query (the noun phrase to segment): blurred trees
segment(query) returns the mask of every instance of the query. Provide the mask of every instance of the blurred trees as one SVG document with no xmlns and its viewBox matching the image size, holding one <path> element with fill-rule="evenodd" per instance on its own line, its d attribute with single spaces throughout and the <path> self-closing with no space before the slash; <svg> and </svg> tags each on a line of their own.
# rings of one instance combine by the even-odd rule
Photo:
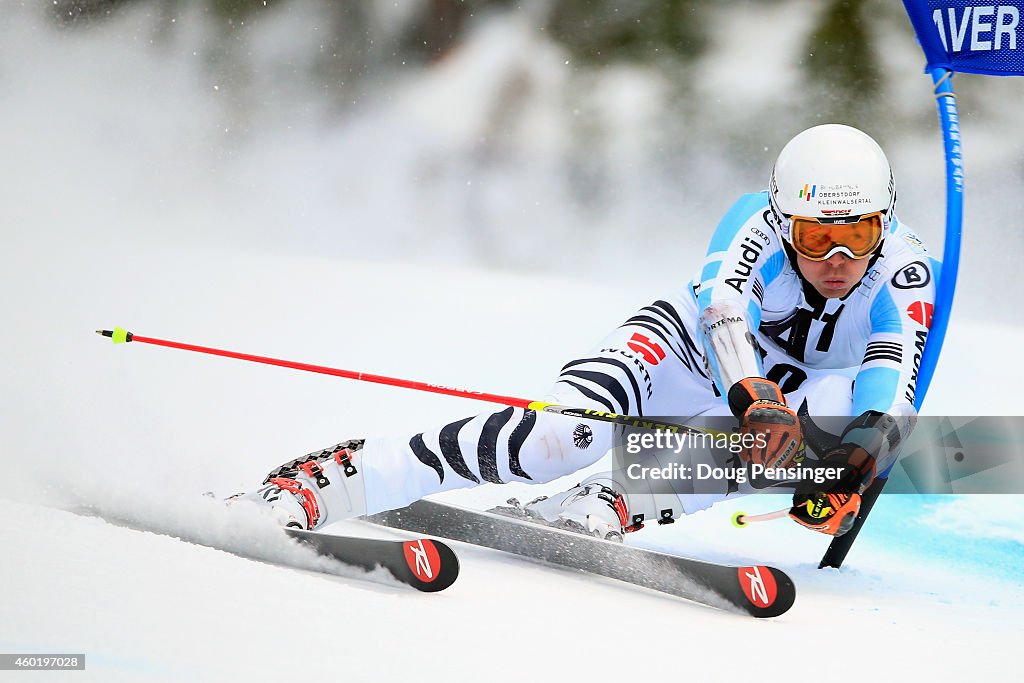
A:
<svg viewBox="0 0 1024 683">
<path fill-rule="evenodd" d="M 632 0 L 626 3 L 619 0 L 560 0 L 550 3 L 548 26 L 551 35 L 570 50 L 576 58 L 588 63 L 597 64 L 624 59 L 637 62 L 662 62 L 675 59 L 687 60 L 700 56 L 708 45 L 709 40 L 702 14 L 708 0 Z"/>
<path fill-rule="evenodd" d="M 682 154 L 707 153 L 711 139 L 741 167 L 756 163 L 801 127 L 824 121 L 843 122 L 887 135 L 878 125 L 878 111 L 885 110 L 889 124 L 899 115 L 881 99 L 894 92 L 882 68 L 882 36 L 903 30 L 912 41 L 901 4 L 887 0 L 361 0 L 52 0 L 49 11 L 56 24 L 69 32 L 104 23 L 125 10 L 137 8 L 152 27 L 148 40 L 158 46 L 184 37 L 198 25 L 209 32 L 195 53 L 218 83 L 225 107 L 230 107 L 232 129 L 243 135 L 260 110 L 259 102 L 292 100 L 313 88 L 327 109 L 344 113 L 369 96 L 385 97 L 393 78 L 441 61 L 489 18 L 509 16 L 546 38 L 563 52 L 572 77 L 558 93 L 574 151 L 569 177 L 580 179 L 581 195 L 602 198 L 608 158 L 615 140 L 629 139 L 615 149 L 643 145 L 657 157 L 669 160 Z M 496 83 L 490 123 L 479 134 L 482 146 L 475 158 L 482 164 L 494 157 L 496 145 L 526 117 L 538 84 L 528 66 L 518 65 L 492 75 Z M 652 86 L 637 97 L 662 97 L 657 122 L 631 130 L 608 111 L 607 103 L 622 93 L 592 99 L 606 67 L 643 67 Z M 745 53 L 744 72 L 730 79 L 739 96 L 724 104 L 699 81 L 708 56 L 748 51 L 751 36 L 766 56 Z M 282 23 L 289 43 L 268 57 L 255 50 L 249 33 L 277 23 Z M 304 8 L 293 15 L 312 19 L 287 24 L 290 8 Z M 765 83 L 787 83 L 786 91 L 765 91 Z M 658 130 L 657 134 L 638 141 L 637 130 Z"/>
<path fill-rule="evenodd" d="M 816 87 L 820 95 L 830 98 L 832 108 L 846 113 L 851 122 L 856 122 L 875 106 L 882 84 L 882 77 L 876 52 L 879 48 L 869 27 L 867 2 L 863 0 L 829 0 L 822 9 L 815 27 L 807 37 L 804 50 L 807 56 L 802 65 L 808 78 Z"/>
<path fill-rule="evenodd" d="M 700 15 L 710 0 L 535 0 L 521 4 L 508 0 L 402 0 L 403 12 L 388 12 L 392 18 L 399 17 L 402 24 L 399 43 L 403 57 L 413 57 L 429 62 L 457 42 L 471 18 L 482 13 L 524 10 L 543 17 L 544 28 L 579 58 L 591 62 L 626 58 L 644 61 L 658 57 L 692 58 L 700 54 L 708 41 Z M 90 23 L 108 18 L 125 6 L 152 3 L 159 0 L 54 0 L 51 11 L 56 21 L 66 26 Z M 240 23 L 261 11 L 286 5 L 295 0 L 194 0 L 194 4 L 203 4 L 212 22 Z M 381 13 L 380 3 L 353 1 L 332 2 L 323 0 L 323 5 L 339 19 L 334 28 L 348 25 L 347 35 L 361 29 L 370 39 L 376 28 L 375 16 Z M 182 0 L 161 0 L 160 5 L 184 7 Z"/>
<path fill-rule="evenodd" d="M 829 120 L 872 130 L 883 142 L 898 129 L 899 110 L 884 99 L 898 92 L 883 70 L 883 40 L 904 31 L 908 42 L 914 40 L 900 3 L 887 0 L 367 0 L 53 0 L 48 11 L 57 25 L 70 32 L 103 23 L 132 8 L 153 26 L 148 39 L 158 48 L 189 37 L 197 25 L 209 32 L 194 53 L 218 84 L 231 129 L 241 136 L 256 123 L 262 102 L 288 102 L 315 90 L 316 100 L 334 115 L 343 115 L 371 97 L 386 97 L 395 80 L 444 60 L 492 17 L 510 17 L 544 37 L 564 53 L 571 77 L 557 94 L 572 149 L 570 177 L 580 180 L 580 195 L 602 197 L 609 154 L 640 145 L 666 163 L 685 154 L 731 154 L 738 167 L 756 166 L 798 129 Z M 502 141 L 532 134 L 519 126 L 542 87 L 524 55 L 523 64 L 495 73 L 490 122 L 480 133 L 479 163 L 492 159 Z M 635 102 L 632 111 L 653 112 L 650 120 L 631 129 L 609 111 L 608 103 L 621 95 L 600 90 L 603 76 L 622 66 L 645 70 L 648 90 L 632 91 L 661 101 Z M 728 79 L 737 97 L 718 99 L 712 83 L 699 80 L 709 67 L 706 57 L 743 53 L 744 72 Z M 268 57 L 253 47 L 250 34 L 279 23 L 290 42 Z M 786 83 L 785 91 L 765 89 L 770 83 Z M 307 19 L 289 23 L 289 9 L 302 7 L 291 16 Z M 750 49 L 770 50 L 763 59 Z M 884 110 L 886 126 L 880 126 L 878 112 Z M 658 131 L 644 138 L 638 131 Z"/>
<path fill-rule="evenodd" d="M 681 79 L 685 69 L 677 68 L 703 55 L 711 41 L 708 16 L 721 7 L 749 4 L 752 0 L 524 0 L 404 0 L 398 3 L 323 0 L 323 10 L 332 17 L 321 50 L 339 64 L 321 70 L 324 78 L 341 69 L 350 74 L 366 73 L 397 64 L 425 64 L 437 59 L 457 43 L 477 16 L 505 12 L 527 12 L 537 19 L 538 26 L 583 64 L 602 65 L 618 62 L 645 63 L 677 73 Z M 806 58 L 800 64 L 810 82 L 827 96 L 836 98 L 836 107 L 853 111 L 870 105 L 879 92 L 882 78 L 871 23 L 885 0 L 825 0 L 816 3 L 788 0 L 799 3 L 818 15 L 804 41 Z M 88 24 L 106 19 L 125 7 L 158 2 L 162 16 L 172 15 L 174 9 L 201 3 L 211 23 L 222 25 L 225 31 L 238 30 L 259 12 L 282 8 L 298 0 L 67 0 L 54 0 L 51 11 L 56 21 L 66 27 Z M 760 0 L 760 4 L 787 5 L 787 0 Z"/>
</svg>

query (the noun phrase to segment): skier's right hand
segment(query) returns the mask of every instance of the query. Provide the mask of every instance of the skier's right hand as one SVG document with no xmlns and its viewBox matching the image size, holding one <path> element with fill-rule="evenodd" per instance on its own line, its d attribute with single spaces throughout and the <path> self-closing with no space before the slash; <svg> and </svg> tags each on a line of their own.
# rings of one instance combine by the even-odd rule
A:
<svg viewBox="0 0 1024 683">
<path fill-rule="evenodd" d="M 743 462 L 762 465 L 767 468 L 786 468 L 800 462 L 803 456 L 803 434 L 797 414 L 786 405 L 785 399 L 778 385 L 764 378 L 751 377 L 740 381 L 733 385 L 728 394 L 729 405 L 740 418 L 741 449 L 739 455 Z"/>
</svg>

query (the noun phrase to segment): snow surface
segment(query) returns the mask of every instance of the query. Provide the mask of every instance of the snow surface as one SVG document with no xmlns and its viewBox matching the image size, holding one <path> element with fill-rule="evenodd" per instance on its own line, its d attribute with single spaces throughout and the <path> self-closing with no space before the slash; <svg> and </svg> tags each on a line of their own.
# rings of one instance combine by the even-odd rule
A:
<svg viewBox="0 0 1024 683">
<path fill-rule="evenodd" d="M 8 327 L 37 333 L 5 345 L 24 362 L 5 367 L 18 391 L 4 396 L 7 482 L 0 503 L 3 599 L 0 651 L 86 652 L 88 669 L 75 680 L 273 680 L 299 674 L 310 680 L 518 680 L 595 674 L 644 680 L 654 675 L 716 680 L 729 665 L 758 666 L 757 680 L 780 680 L 832 666 L 853 673 L 852 649 L 884 652 L 881 662 L 867 665 L 884 680 L 897 671 L 946 681 L 1007 671 L 1020 635 L 1024 584 L 999 566 L 1020 557 L 1021 539 L 986 534 L 985 520 L 1021 519 L 1022 505 L 1006 496 L 993 506 L 962 499 L 930 501 L 936 524 L 970 523 L 969 537 L 936 533 L 906 496 L 885 497 L 842 572 L 814 568 L 827 540 L 783 522 L 737 531 L 727 521 L 736 504 L 638 534 L 630 541 L 695 556 L 769 562 L 790 571 L 798 585 L 798 601 L 789 613 L 770 622 L 741 618 L 605 580 L 546 569 L 497 553 L 458 545 L 464 572 L 453 587 L 439 594 L 285 568 L 69 512 L 90 505 L 96 512 L 210 544 L 266 539 L 250 524 L 231 526 L 206 489 L 225 495 L 252 485 L 281 460 L 348 438 L 376 433 L 408 433 L 484 409 L 481 404 L 141 345 L 114 346 L 91 330 L 122 322 L 141 334 L 525 396 L 540 395 L 563 359 L 582 350 L 655 293 L 638 286 L 612 290 L 551 279 L 521 278 L 487 272 L 196 251 L 139 248 L 119 255 L 82 245 L 69 253 L 49 244 L 57 268 L 21 267 L 17 283 L 3 276 L 5 290 L 31 291 L 36 306 L 10 307 Z M 969 362 L 971 335 L 953 332 L 932 405 L 996 410 L 984 388 L 997 378 L 979 376 Z M 515 496 L 555 489 L 551 486 L 486 487 L 447 495 L 452 500 L 484 506 Z M 779 506 L 768 497 L 740 506 L 753 514 Z M 1021 331 L 998 330 L 1008 349 L 1024 341 Z M 260 546 L 263 558 L 283 557 L 293 550 Z M 995 335 L 991 327 L 961 325 L 956 330 Z M 344 531 L 392 533 L 349 523 Z M 11 263 L 28 263 L 31 253 L 14 251 Z M 917 541 L 934 537 L 943 548 Z"/>
</svg>

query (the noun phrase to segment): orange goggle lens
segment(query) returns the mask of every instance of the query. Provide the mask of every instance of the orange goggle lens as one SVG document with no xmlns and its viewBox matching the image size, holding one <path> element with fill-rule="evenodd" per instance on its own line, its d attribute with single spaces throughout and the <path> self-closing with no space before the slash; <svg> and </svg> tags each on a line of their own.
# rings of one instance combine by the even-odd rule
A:
<svg viewBox="0 0 1024 683">
<path fill-rule="evenodd" d="M 861 216 L 853 222 L 835 223 L 821 223 L 820 219 L 792 216 L 790 233 L 792 246 L 798 253 L 811 260 L 820 261 L 829 258 L 837 252 L 841 252 L 854 259 L 861 259 L 871 255 L 882 239 L 884 227 L 882 211 Z"/>
</svg>

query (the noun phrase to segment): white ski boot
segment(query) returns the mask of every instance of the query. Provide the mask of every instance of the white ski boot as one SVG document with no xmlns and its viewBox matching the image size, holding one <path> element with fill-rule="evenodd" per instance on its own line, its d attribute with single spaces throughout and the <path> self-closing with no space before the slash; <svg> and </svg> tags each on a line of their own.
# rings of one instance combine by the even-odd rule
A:
<svg viewBox="0 0 1024 683">
<path fill-rule="evenodd" d="M 252 492 L 239 494 L 228 499 L 229 505 L 244 500 L 258 505 L 283 526 L 312 530 L 333 522 L 362 515 L 366 512 L 365 491 L 363 479 L 356 466 L 359 451 L 363 447 L 364 440 L 353 440 L 340 443 L 331 448 L 314 452 L 285 464 L 269 474 L 260 488 Z"/>
<path fill-rule="evenodd" d="M 614 482 L 609 479 L 596 478 L 584 482 L 564 492 L 551 496 L 543 496 L 521 506 L 521 513 L 547 524 L 613 541 L 622 541 L 625 533 L 636 530 L 640 527 L 631 525 L 624 497 L 613 488 Z M 516 506 L 518 501 L 508 501 Z"/>
</svg>

